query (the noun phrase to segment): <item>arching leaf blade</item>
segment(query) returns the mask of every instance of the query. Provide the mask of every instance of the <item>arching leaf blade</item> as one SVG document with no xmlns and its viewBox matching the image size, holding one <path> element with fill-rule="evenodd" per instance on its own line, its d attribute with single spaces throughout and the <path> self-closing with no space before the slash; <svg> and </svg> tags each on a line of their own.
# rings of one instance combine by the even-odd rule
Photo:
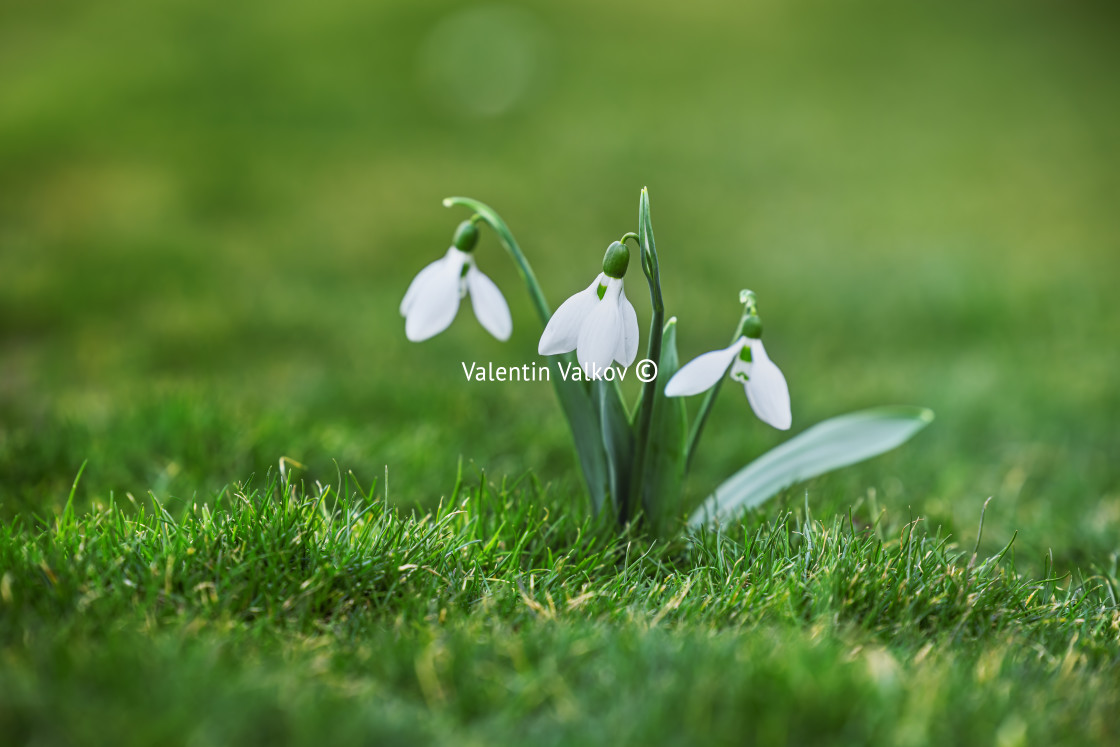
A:
<svg viewBox="0 0 1120 747">
<path fill-rule="evenodd" d="M 724 481 L 690 517 L 689 526 L 695 526 L 729 519 L 764 502 L 780 491 L 798 482 L 871 458 L 899 446 L 927 426 L 934 418 L 933 412 L 925 407 L 895 406 L 868 409 L 840 416 L 821 422 L 763 455 Z"/>
</svg>

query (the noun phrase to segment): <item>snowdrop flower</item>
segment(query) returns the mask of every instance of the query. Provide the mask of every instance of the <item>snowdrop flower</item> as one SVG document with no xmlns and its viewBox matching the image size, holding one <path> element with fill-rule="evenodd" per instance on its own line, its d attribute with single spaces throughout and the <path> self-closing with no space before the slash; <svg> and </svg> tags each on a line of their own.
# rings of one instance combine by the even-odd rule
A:
<svg viewBox="0 0 1120 747">
<path fill-rule="evenodd" d="M 635 309 L 625 296 L 622 279 L 629 261 L 629 251 L 623 243 L 615 242 L 608 247 L 603 264 L 603 270 L 587 288 L 567 299 L 556 311 L 547 324 L 539 342 L 538 351 L 542 356 L 566 353 L 575 350 L 581 367 L 589 378 L 601 378 L 602 372 L 614 362 L 626 367 L 633 363 L 637 353 L 639 332 Z"/>
<path fill-rule="evenodd" d="M 412 281 L 400 305 L 400 312 L 405 318 L 406 337 L 411 341 L 418 342 L 431 338 L 448 328 L 458 312 L 461 299 L 469 293 L 475 314 L 482 326 L 500 341 L 509 339 L 512 329 L 512 321 L 508 305 L 498 287 L 476 267 L 473 252 L 478 239 L 478 230 L 472 220 L 461 223 L 445 256 L 422 269 Z"/>
<path fill-rule="evenodd" d="M 788 430 L 791 425 L 791 413 L 789 391 L 784 375 L 768 356 L 760 338 L 761 326 L 756 315 L 744 319 L 744 334 L 727 348 L 702 354 L 684 366 L 670 379 L 665 389 L 665 396 L 676 397 L 693 395 L 712 388 L 730 368 L 729 377 L 743 384 L 749 404 L 762 421 L 781 430 Z"/>
</svg>

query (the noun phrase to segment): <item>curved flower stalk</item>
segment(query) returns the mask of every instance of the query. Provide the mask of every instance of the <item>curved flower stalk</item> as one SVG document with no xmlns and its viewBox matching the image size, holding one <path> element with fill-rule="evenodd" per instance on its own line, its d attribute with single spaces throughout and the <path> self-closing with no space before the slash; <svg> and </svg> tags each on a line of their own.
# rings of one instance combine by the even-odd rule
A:
<svg viewBox="0 0 1120 747">
<path fill-rule="evenodd" d="M 666 397 L 690 396 L 711 389 L 726 374 L 743 384 L 749 404 L 761 421 L 781 430 L 788 430 L 792 422 L 788 385 L 782 372 L 770 359 L 760 338 L 761 326 L 753 308 L 753 294 L 744 291 L 744 297 L 749 293 L 751 310 L 744 325 L 748 331 L 726 348 L 702 354 L 681 368 L 666 385 L 665 392 Z"/>
<path fill-rule="evenodd" d="M 457 314 L 462 298 L 469 295 L 476 316 L 484 328 L 500 341 L 507 341 L 512 331 L 512 320 L 507 302 L 498 287 L 476 267 L 473 251 L 478 239 L 478 230 L 472 219 L 461 224 L 445 256 L 422 269 L 410 284 L 400 306 L 400 312 L 406 321 L 406 336 L 410 341 L 419 342 L 430 338 L 447 329 Z"/>
<path fill-rule="evenodd" d="M 551 317 L 543 332 L 538 345 L 538 353 L 542 355 L 555 355 L 576 351 L 579 364 L 589 378 L 601 378 L 601 371 L 616 362 L 625 367 L 631 366 L 637 356 L 639 333 L 636 313 L 632 303 L 626 298 L 622 279 L 629 261 L 629 252 L 624 243 L 614 242 L 608 247 L 603 264 L 603 270 L 587 288 L 568 298 Z"/>
</svg>

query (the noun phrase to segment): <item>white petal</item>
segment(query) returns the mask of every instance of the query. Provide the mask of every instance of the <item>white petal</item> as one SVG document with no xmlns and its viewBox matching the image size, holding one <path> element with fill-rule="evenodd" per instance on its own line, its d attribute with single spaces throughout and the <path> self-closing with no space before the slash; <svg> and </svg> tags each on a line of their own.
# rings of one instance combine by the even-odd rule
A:
<svg viewBox="0 0 1120 747">
<path fill-rule="evenodd" d="M 577 343 L 577 357 L 582 368 L 588 376 L 601 375 L 602 370 L 611 365 L 623 335 L 622 312 L 618 301 L 621 290 L 621 281 L 613 278 L 608 280 L 603 299 L 597 303 L 582 325 Z"/>
<path fill-rule="evenodd" d="M 745 388 L 749 403 L 756 414 L 761 420 L 780 430 L 788 430 L 792 423 L 790 400 L 787 382 L 779 368 L 769 358 L 760 340 L 750 340 L 752 359 Z"/>
<path fill-rule="evenodd" d="M 512 320 L 508 305 L 498 287 L 484 274 L 472 264 L 466 276 L 467 287 L 475 314 L 482 326 L 500 341 L 508 340 L 512 331 Z"/>
<path fill-rule="evenodd" d="M 406 336 L 411 341 L 417 342 L 425 340 L 445 330 L 452 322 L 458 310 L 461 296 L 461 277 L 463 264 L 470 258 L 468 254 L 452 248 L 440 262 L 437 270 L 427 275 L 422 285 L 413 291 L 406 313 Z"/>
<path fill-rule="evenodd" d="M 712 388 L 726 372 L 747 342 L 745 338 L 739 338 L 727 348 L 702 354 L 684 366 L 670 379 L 665 389 L 665 395 L 671 397 L 690 396 Z"/>
<path fill-rule="evenodd" d="M 623 336 L 615 353 L 615 360 L 623 366 L 628 367 L 634 362 L 638 350 L 639 340 L 639 329 L 635 309 L 626 297 L 624 289 L 620 291 L 619 302 L 622 320 Z"/>
<path fill-rule="evenodd" d="M 547 324 L 539 342 L 538 351 L 540 355 L 552 355 L 566 353 L 576 349 L 580 330 L 586 318 L 599 302 L 597 288 L 604 276 L 602 272 L 588 288 L 568 298 L 554 313 Z"/>
<path fill-rule="evenodd" d="M 425 266 L 412 280 L 400 305 L 400 312 L 402 316 L 407 316 L 408 310 L 416 298 L 421 289 L 430 281 L 433 276 L 439 274 L 439 269 L 447 259 L 447 255 Z"/>
</svg>

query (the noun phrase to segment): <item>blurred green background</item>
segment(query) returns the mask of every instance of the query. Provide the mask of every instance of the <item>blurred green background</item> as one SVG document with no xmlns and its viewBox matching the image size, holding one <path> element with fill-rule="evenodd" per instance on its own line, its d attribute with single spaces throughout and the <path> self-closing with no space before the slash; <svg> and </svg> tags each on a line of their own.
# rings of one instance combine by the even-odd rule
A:
<svg viewBox="0 0 1120 747">
<path fill-rule="evenodd" d="M 740 287 L 758 292 L 771 354 L 791 383 L 795 432 L 825 417 L 874 404 L 913 403 L 936 409 L 936 425 L 900 451 L 807 486 L 814 512 L 921 516 L 971 542 L 983 500 L 994 495 L 985 536 L 994 547 L 1020 530 L 1016 548 L 1033 563 L 1050 547 L 1063 563 L 1097 563 L 1120 546 L 1120 454 L 1116 290 L 1120 260 L 1117 15 L 1105 3 L 671 2 L 466 3 L 117 0 L 102 3 L 6 1 L 0 16 L 0 515 L 48 514 L 63 503 L 82 460 L 90 460 L 78 494 L 83 503 L 126 495 L 202 501 L 231 482 L 264 476 L 282 455 L 302 461 L 307 480 L 334 481 L 340 467 L 370 482 L 388 467 L 390 499 L 431 506 L 451 490 L 460 458 L 467 476 L 519 479 L 530 470 L 549 490 L 581 494 L 563 418 L 547 384 L 467 384 L 460 362 L 533 362 L 540 330 L 513 267 L 490 235 L 484 235 L 477 260 L 510 299 L 516 327 L 507 345 L 489 338 L 465 306 L 449 331 L 421 345 L 407 343 L 397 306 L 412 275 L 443 253 L 462 214 L 440 207 L 444 195 L 470 195 L 495 206 L 517 234 L 554 306 L 592 280 L 607 243 L 635 227 L 639 189 L 650 187 L 668 313 L 678 316 L 683 358 L 724 345 L 737 318 Z M 725 387 L 689 487 L 694 498 L 783 436 L 759 424 L 736 387 Z M 634 271 L 628 283 L 646 335 L 648 299 Z M 800 506 L 804 489 L 783 498 Z"/>
</svg>

